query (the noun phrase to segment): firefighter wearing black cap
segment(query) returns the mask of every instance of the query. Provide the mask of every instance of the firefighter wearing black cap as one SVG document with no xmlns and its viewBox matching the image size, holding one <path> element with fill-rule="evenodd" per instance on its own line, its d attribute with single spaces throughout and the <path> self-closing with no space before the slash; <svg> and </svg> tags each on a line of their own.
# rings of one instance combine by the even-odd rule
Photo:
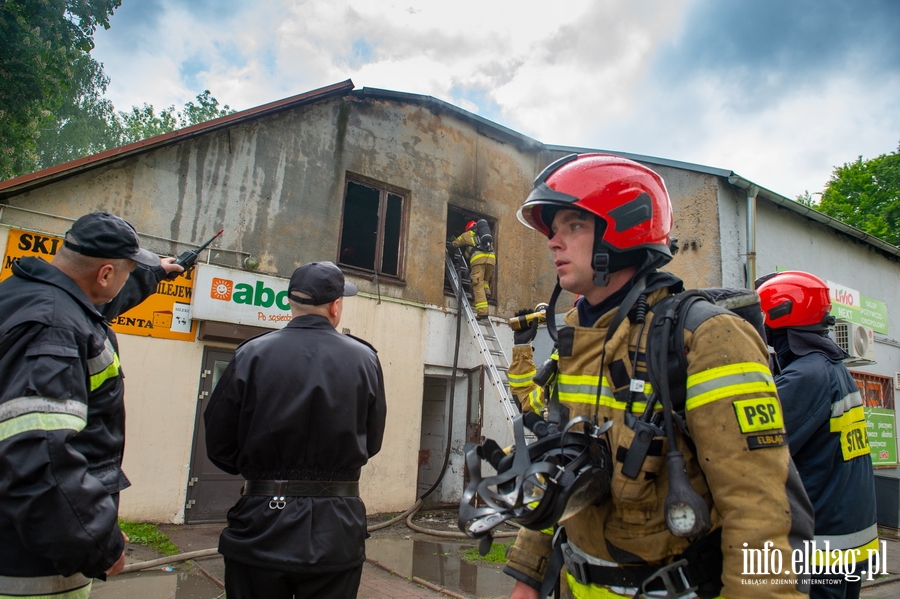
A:
<svg viewBox="0 0 900 599">
<path fill-rule="evenodd" d="M 693 328 L 685 327 L 687 385 L 683 426 L 674 427 L 675 448 L 660 428 L 652 437 L 644 433 L 663 416 L 648 375 L 646 341 L 657 316 L 652 308 L 664 298 L 683 289 L 680 279 L 657 270 L 671 259 L 672 207 L 662 179 L 643 165 L 615 156 L 585 153 L 561 159 L 544 169 L 518 215 L 523 223 L 547 236 L 561 288 L 582 296 L 557 333 L 558 371 L 550 388 L 573 418 L 585 416 L 597 426 L 612 423 L 607 433 L 613 462 L 609 495 L 559 523 L 564 528 L 555 535 L 523 528 L 509 553 L 505 571 L 517 580 L 512 598 L 538 597 L 545 575 L 552 586 L 554 565 L 564 562 L 563 592 L 580 599 L 599 597 L 666 596 L 665 584 L 697 586 L 700 597 L 801 596 L 806 588 L 791 581 L 796 576 L 746 575 L 743 550 L 777 550 L 786 559 L 812 535 L 811 507 L 789 456 L 779 403 L 764 342 L 750 324 L 731 313 L 717 309 Z M 528 379 L 535 372 L 530 345 L 515 345 L 510 376 L 524 411 L 541 409 L 549 403 Z M 670 456 L 675 449 L 684 454 L 684 475 L 703 509 L 689 509 L 675 501 L 667 511 L 669 490 L 675 488 Z M 745 415 L 758 409 L 766 414 L 766 421 Z M 644 413 L 649 417 L 642 428 L 635 421 Z"/>
<path fill-rule="evenodd" d="M 762 277 L 757 281 L 768 341 L 775 351 L 774 369 L 775 379 L 782 405 L 791 453 L 814 509 L 816 551 L 814 559 L 820 564 L 835 564 L 836 550 L 841 554 L 841 564 L 856 563 L 858 570 L 869 572 L 868 557 L 879 551 L 876 518 L 874 478 L 861 395 L 853 377 L 842 362 L 848 355 L 828 337 L 827 330 L 833 323 L 829 286 L 810 272 L 786 271 Z M 856 599 L 860 594 L 861 580 L 850 581 L 842 574 L 815 578 L 828 579 L 828 584 L 812 584 L 809 596 L 816 598 Z"/>
<path fill-rule="evenodd" d="M 240 345 L 213 392 L 205 414 L 207 454 L 213 463 L 226 472 L 246 478 L 241 497 L 228 514 L 228 525 L 220 535 L 219 552 L 225 556 L 225 587 L 229 599 L 288 599 L 294 597 L 340 598 L 356 596 L 365 558 L 366 510 L 357 490 L 361 467 L 381 449 L 386 415 L 383 374 L 376 352 L 369 344 L 335 330 L 342 316 L 344 296 L 356 295 L 357 289 L 331 261 L 303 265 L 291 275 L 288 297 L 293 318 L 283 329 L 259 336 Z"/>
<path fill-rule="evenodd" d="M 121 468 L 125 429 L 124 390 L 116 338 L 108 321 L 144 301 L 169 272 L 182 272 L 182 268 L 141 248 L 134 227 L 117 216 L 99 211 L 79 218 L 65 236 L 64 245 L 49 264 L 38 258 L 23 257 L 12 265 L 13 276 L 0 284 L 0 473 L 0 596 L 82 599 L 90 595 L 90 579 L 118 574 L 124 566 L 124 537 L 117 525 L 118 493 L 130 485 Z"/>
<path fill-rule="evenodd" d="M 452 247 L 459 248 L 464 248 L 469 265 L 471 283 L 476 315 L 479 319 L 488 317 L 488 301 L 487 296 L 490 292 L 490 284 L 496 263 L 496 256 L 489 241 L 491 238 L 488 222 L 482 219 L 478 221 L 473 220 L 468 223 L 465 231 L 452 242 Z"/>
</svg>

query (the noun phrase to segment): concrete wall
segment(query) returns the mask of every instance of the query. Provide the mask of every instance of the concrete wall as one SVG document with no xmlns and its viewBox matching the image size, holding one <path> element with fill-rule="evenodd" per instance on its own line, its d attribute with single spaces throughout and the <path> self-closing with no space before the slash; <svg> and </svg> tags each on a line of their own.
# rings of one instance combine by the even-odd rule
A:
<svg viewBox="0 0 900 599">
<path fill-rule="evenodd" d="M 427 330 L 425 324 L 426 310 L 417 307 L 362 297 L 346 299 L 339 330 L 348 329 L 351 334 L 366 340 L 377 348 L 384 373 L 388 414 L 382 450 L 362 469 L 360 493 L 370 512 L 403 511 L 415 501 L 417 466 L 417 455 L 421 417 L 424 364 L 421 359 L 424 349 Z"/>
<path fill-rule="evenodd" d="M 195 419 L 198 406 L 199 378 L 204 344 L 119 334 L 120 357 L 125 378 L 126 436 L 123 469 L 133 486 L 120 494 L 120 517 L 136 521 L 183 522 L 185 498 L 190 465 Z"/>
</svg>

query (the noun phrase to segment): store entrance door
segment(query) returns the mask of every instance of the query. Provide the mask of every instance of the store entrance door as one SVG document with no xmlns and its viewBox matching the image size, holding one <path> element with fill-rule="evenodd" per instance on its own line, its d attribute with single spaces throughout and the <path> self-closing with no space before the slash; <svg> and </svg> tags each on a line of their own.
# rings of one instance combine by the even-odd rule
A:
<svg viewBox="0 0 900 599">
<path fill-rule="evenodd" d="M 230 507 L 236 503 L 240 496 L 240 491 L 243 481 L 242 477 L 227 474 L 213 465 L 207 456 L 205 438 L 205 427 L 203 416 L 213 389 L 234 354 L 233 350 L 218 348 L 205 348 L 196 417 L 185 513 L 185 522 L 189 524 L 209 522 L 223 522 Z"/>
</svg>

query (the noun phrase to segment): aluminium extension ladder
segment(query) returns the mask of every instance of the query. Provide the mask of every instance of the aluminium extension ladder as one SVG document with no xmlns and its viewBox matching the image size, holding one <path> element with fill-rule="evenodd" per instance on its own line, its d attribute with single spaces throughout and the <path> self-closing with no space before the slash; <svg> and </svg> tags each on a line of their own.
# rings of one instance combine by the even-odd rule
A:
<svg viewBox="0 0 900 599">
<path fill-rule="evenodd" d="M 452 289 L 455 295 L 459 300 L 459 313 L 464 316 L 469 325 L 481 353 L 486 369 L 488 379 L 504 410 L 508 424 L 512 431 L 512 420 L 519 415 L 519 409 L 511 395 L 508 384 L 508 376 L 509 362 L 499 341 L 495 327 L 489 318 L 478 320 L 466 295 L 465 291 L 462 287 L 463 283 L 450 252 L 449 248 L 446 254 L 446 264 Z M 465 263 L 461 253 L 457 256 Z"/>
</svg>

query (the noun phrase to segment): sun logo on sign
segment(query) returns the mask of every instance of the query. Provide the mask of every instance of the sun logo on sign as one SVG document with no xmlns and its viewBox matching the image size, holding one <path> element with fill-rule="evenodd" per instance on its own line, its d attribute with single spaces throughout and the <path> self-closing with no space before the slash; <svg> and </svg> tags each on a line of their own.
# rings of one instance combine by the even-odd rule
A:
<svg viewBox="0 0 900 599">
<path fill-rule="evenodd" d="M 231 299 L 233 290 L 233 281 L 219 278 L 213 278 L 211 288 L 210 297 L 217 300 L 228 301 Z"/>
</svg>

